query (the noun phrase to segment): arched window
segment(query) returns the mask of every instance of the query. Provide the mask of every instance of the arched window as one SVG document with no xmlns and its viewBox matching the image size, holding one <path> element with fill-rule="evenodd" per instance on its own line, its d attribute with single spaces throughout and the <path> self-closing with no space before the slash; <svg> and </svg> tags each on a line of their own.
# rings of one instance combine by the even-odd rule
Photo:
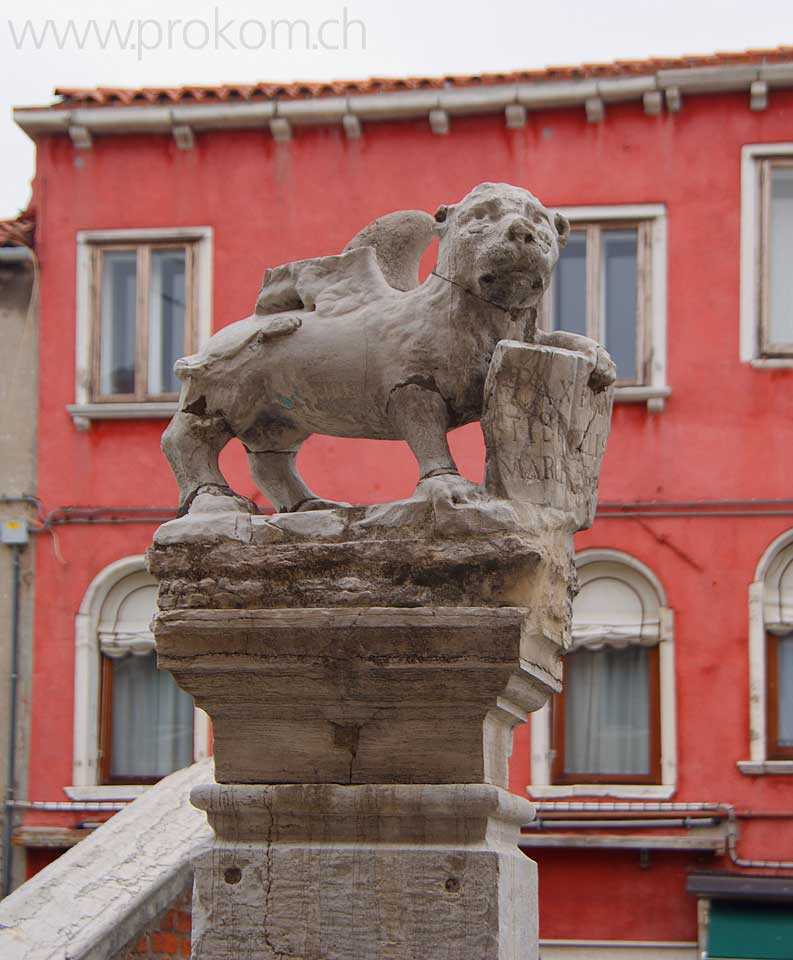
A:
<svg viewBox="0 0 793 960">
<path fill-rule="evenodd" d="M 157 671 L 154 639 L 149 624 L 156 608 L 157 584 L 146 571 L 137 571 L 120 579 L 107 595 L 101 609 L 98 636 L 102 664 L 100 696 L 100 723 L 99 742 L 100 780 L 105 783 L 142 783 L 154 781 L 191 763 L 193 759 L 193 698 L 178 688 L 170 673 Z"/>
<path fill-rule="evenodd" d="M 581 793 L 624 795 L 669 796 L 674 788 L 674 702 L 671 611 L 667 609 L 663 588 L 650 570 L 630 556 L 615 551 L 595 550 L 582 553 L 577 559 L 580 590 L 573 604 L 572 645 L 564 660 L 564 692 L 552 700 L 549 717 L 532 722 L 533 782 L 529 790 L 537 797 Z M 544 764 L 538 750 L 544 747 L 548 755 Z"/>
<path fill-rule="evenodd" d="M 750 622 L 749 637 L 750 681 L 750 739 L 751 761 L 739 761 L 739 769 L 748 774 L 773 773 L 793 773 L 793 530 L 775 539 L 762 557 L 749 593 Z"/>
<path fill-rule="evenodd" d="M 170 674 L 156 669 L 155 643 L 149 625 L 156 611 L 157 583 L 145 569 L 143 556 L 134 556 L 112 563 L 96 577 L 86 593 L 76 622 L 75 709 L 73 785 L 66 792 L 75 799 L 135 794 L 146 785 L 208 754 L 208 725 L 205 713 L 194 709 L 191 697 L 178 688 Z"/>
</svg>

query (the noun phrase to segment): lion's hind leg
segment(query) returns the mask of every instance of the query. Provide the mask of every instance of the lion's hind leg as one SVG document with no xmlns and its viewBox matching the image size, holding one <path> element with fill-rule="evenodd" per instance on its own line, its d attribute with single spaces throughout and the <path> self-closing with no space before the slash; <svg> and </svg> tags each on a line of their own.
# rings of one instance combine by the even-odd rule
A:
<svg viewBox="0 0 793 960">
<path fill-rule="evenodd" d="M 296 462 L 299 443 L 290 449 L 280 450 L 273 449 L 258 451 L 248 449 L 248 461 L 253 479 L 277 512 L 287 512 L 333 508 L 350 504 L 325 500 L 317 496 L 305 483 L 298 472 Z"/>
</svg>

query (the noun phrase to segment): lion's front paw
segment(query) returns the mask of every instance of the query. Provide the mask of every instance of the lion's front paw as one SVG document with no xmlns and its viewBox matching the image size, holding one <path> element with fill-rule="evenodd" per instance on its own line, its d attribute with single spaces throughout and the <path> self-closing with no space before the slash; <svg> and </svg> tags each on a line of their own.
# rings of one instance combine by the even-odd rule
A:
<svg viewBox="0 0 793 960">
<path fill-rule="evenodd" d="M 193 496 L 180 506 L 177 516 L 181 517 L 189 513 L 197 515 L 236 513 L 257 515 L 259 511 L 258 507 L 253 501 L 233 491 L 229 487 L 218 484 L 203 484 L 195 492 Z"/>
<path fill-rule="evenodd" d="M 596 348 L 594 359 L 595 367 L 590 376 L 588 382 L 591 389 L 595 392 L 600 392 L 605 389 L 616 381 L 616 365 L 606 350 L 599 345 Z"/>
<path fill-rule="evenodd" d="M 449 473 L 434 476 L 421 480 L 417 486 L 415 495 L 417 499 L 426 499 L 435 502 L 439 501 L 456 505 L 469 503 L 483 499 L 484 494 L 482 487 L 456 474 Z"/>
<path fill-rule="evenodd" d="M 352 504 L 345 502 L 328 500 L 321 498 L 310 498 L 299 503 L 293 510 L 295 512 L 304 512 L 342 508 L 350 508 Z"/>
</svg>

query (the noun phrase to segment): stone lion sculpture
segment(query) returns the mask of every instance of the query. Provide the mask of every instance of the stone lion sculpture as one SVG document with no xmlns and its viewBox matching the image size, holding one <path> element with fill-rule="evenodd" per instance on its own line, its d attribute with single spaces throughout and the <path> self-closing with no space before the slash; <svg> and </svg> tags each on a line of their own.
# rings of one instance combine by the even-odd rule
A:
<svg viewBox="0 0 793 960">
<path fill-rule="evenodd" d="M 352 239 L 341 254 L 289 263 L 266 272 L 254 314 L 217 332 L 199 353 L 176 362 L 176 372 L 183 384 L 179 408 L 163 437 L 163 448 L 179 484 L 181 516 L 199 499 L 223 497 L 222 508 L 257 511 L 255 506 L 230 490 L 217 464 L 220 451 L 233 436 L 243 441 L 254 480 L 279 513 L 340 506 L 317 496 L 305 485 L 295 466 L 300 445 L 313 433 L 343 437 L 406 440 L 418 462 L 420 481 L 439 478 L 462 494 L 475 486 L 460 478 L 447 443 L 448 430 L 481 419 L 485 379 L 496 344 L 504 339 L 543 344 L 583 352 L 594 365 L 589 385 L 600 391 L 615 380 L 615 368 L 607 353 L 593 340 L 568 333 L 537 330 L 537 309 L 571 228 L 563 215 L 550 213 L 528 190 L 505 184 L 481 183 L 456 204 L 439 207 L 434 217 L 420 211 L 395 212 L 375 220 Z M 440 238 L 437 265 L 422 284 L 418 279 L 419 260 L 434 236 Z"/>
</svg>

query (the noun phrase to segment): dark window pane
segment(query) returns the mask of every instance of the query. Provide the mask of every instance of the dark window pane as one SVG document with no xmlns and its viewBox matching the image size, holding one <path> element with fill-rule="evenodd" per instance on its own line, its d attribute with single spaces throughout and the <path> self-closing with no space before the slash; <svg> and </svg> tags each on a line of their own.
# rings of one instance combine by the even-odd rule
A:
<svg viewBox="0 0 793 960">
<path fill-rule="evenodd" d="M 108 251 L 103 254 L 101 321 L 100 393 L 104 395 L 135 393 L 136 319 L 136 251 Z"/>
<path fill-rule="evenodd" d="M 568 655 L 565 662 L 564 733 L 564 772 L 575 774 L 622 775 L 630 774 L 647 775 L 650 762 L 649 665 L 646 647 L 633 646 L 624 649 L 580 650 Z"/>
<path fill-rule="evenodd" d="M 571 232 L 567 246 L 562 250 L 554 275 L 552 297 L 553 308 L 552 329 L 586 335 L 586 316 L 587 306 L 586 283 L 586 234 L 582 232 Z"/>
<path fill-rule="evenodd" d="M 793 345 L 793 167 L 772 168 L 771 183 L 771 199 L 769 253 L 768 329 L 767 339 L 770 344 L 783 345 Z"/>
<path fill-rule="evenodd" d="M 148 392 L 153 394 L 179 392 L 179 382 L 173 372 L 174 362 L 184 354 L 185 316 L 185 250 L 181 249 L 154 249 L 151 258 L 150 322 L 149 330 Z"/>
<path fill-rule="evenodd" d="M 793 747 L 793 633 L 777 638 L 778 714 L 778 745 L 782 747 Z"/>
<path fill-rule="evenodd" d="M 170 673 L 156 670 L 156 656 L 153 652 L 145 655 L 129 655 L 112 661 L 111 749 L 110 778 L 161 777 L 190 764 L 193 758 L 193 702 L 191 697 L 178 688 Z"/>
<path fill-rule="evenodd" d="M 635 380 L 637 376 L 637 311 L 638 277 L 638 230 L 603 230 L 602 235 L 602 247 L 601 284 L 605 346 L 616 363 L 618 379 Z"/>
</svg>

